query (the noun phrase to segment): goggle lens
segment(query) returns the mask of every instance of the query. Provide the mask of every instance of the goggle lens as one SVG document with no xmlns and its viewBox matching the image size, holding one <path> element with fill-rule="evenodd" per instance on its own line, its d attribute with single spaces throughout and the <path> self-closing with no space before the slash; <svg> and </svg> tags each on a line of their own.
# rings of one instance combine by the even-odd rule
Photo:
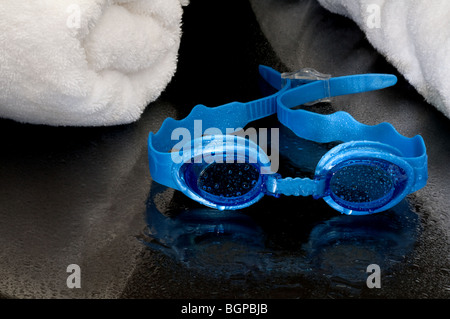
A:
<svg viewBox="0 0 450 319">
<path fill-rule="evenodd" d="M 393 184 L 392 177 L 385 171 L 378 167 L 370 165 L 353 165 L 351 166 L 347 166 L 341 169 L 334 174 L 330 182 L 330 188 L 334 195 L 347 202 L 360 203 L 377 201 L 393 192 Z"/>
<path fill-rule="evenodd" d="M 198 178 L 198 188 L 203 191 L 215 196 L 232 197 L 239 197 L 249 192 L 258 182 L 260 175 L 258 168 L 248 163 L 212 163 L 203 169 Z"/>
<path fill-rule="evenodd" d="M 403 183 L 407 178 L 406 172 L 396 165 L 388 162 L 370 159 L 366 161 L 347 162 L 334 168 L 329 183 L 329 187 L 330 195 L 336 203 L 347 209 L 359 211 L 371 210 L 375 210 L 382 207 L 392 200 L 402 189 Z"/>
</svg>

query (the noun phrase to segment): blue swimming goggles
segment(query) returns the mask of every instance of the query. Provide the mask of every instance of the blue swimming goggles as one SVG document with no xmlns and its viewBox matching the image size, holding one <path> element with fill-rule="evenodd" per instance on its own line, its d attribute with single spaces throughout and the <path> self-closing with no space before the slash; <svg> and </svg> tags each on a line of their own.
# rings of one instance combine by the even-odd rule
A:
<svg viewBox="0 0 450 319">
<path fill-rule="evenodd" d="M 398 81 L 394 75 L 382 74 L 371 74 L 355 75 L 332 78 L 307 69 L 291 73 L 280 73 L 266 66 L 259 66 L 260 75 L 278 92 L 270 96 L 246 103 L 234 102 L 213 108 L 197 105 L 185 119 L 178 121 L 171 118 L 166 119 L 157 134 L 149 133 L 148 150 L 150 172 L 154 181 L 182 192 L 189 197 L 207 206 L 222 210 L 240 209 L 252 205 L 267 194 L 277 197 L 281 195 L 312 196 L 316 199 L 322 198 L 333 208 L 344 214 L 363 215 L 384 211 L 398 204 L 403 198 L 425 186 L 428 179 L 426 147 L 420 134 L 410 139 L 400 135 L 390 123 L 383 123 L 373 126 L 360 123 L 347 113 L 341 111 L 327 116 L 294 107 L 336 96 L 358 93 L 385 88 L 393 85 Z M 314 178 L 283 178 L 278 174 L 270 171 L 270 161 L 264 151 L 255 143 L 240 136 L 224 133 L 230 128 L 243 128 L 250 122 L 269 116 L 277 113 L 279 121 L 301 138 L 320 143 L 342 142 L 324 155 L 317 165 Z M 199 120 L 203 127 L 214 128 L 208 132 L 195 132 Z"/>
</svg>

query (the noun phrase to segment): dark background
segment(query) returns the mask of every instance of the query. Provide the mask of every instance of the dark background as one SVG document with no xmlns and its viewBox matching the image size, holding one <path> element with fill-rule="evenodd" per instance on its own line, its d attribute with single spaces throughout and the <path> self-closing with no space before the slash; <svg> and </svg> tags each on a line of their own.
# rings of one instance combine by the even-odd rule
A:
<svg viewBox="0 0 450 319">
<path fill-rule="evenodd" d="M 328 13 L 314 1 L 295 1 L 281 0 L 223 1 L 193 0 L 185 9 L 177 74 L 159 99 L 148 106 L 141 119 L 133 124 L 113 127 L 95 128 L 52 127 L 17 123 L 1 119 L 0 197 L 0 296 L 16 298 L 448 298 L 450 291 L 449 239 L 450 209 L 449 189 L 450 121 L 430 105 L 372 48 L 356 25 L 348 19 Z M 334 76 L 371 72 L 396 74 L 400 81 L 394 88 L 334 99 L 331 104 L 315 106 L 318 112 L 349 111 L 357 120 L 370 125 L 389 120 L 405 136 L 423 135 L 427 146 L 429 158 L 429 184 L 390 211 L 365 218 L 342 216 L 322 202 L 307 198 L 267 198 L 245 211 L 224 216 L 199 206 L 179 193 L 152 182 L 148 171 L 147 138 L 150 131 L 156 132 L 166 117 L 182 118 L 198 103 L 214 107 L 231 101 L 247 101 L 261 96 L 257 70 L 260 63 L 282 71 L 291 71 L 304 67 L 311 67 Z M 300 142 L 280 126 L 282 142 L 286 150 L 282 158 L 284 175 L 310 173 L 299 162 L 324 151 L 323 147 Z M 379 263 L 382 273 L 382 289 L 368 289 L 365 283 L 369 263 Z M 66 285 L 68 264 L 78 264 L 81 268 L 81 289 L 69 289 Z M 213 237 L 196 230 L 220 225 L 228 226 L 226 236 Z M 256 124 L 262 127 L 277 126 L 276 119 L 270 118 Z"/>
</svg>

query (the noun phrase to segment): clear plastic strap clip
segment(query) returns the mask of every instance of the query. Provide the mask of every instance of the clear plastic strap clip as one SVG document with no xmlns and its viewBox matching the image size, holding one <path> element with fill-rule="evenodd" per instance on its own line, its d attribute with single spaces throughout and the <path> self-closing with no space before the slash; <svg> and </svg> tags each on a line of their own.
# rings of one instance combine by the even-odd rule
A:
<svg viewBox="0 0 450 319">
<path fill-rule="evenodd" d="M 307 84 L 316 81 L 323 81 L 324 87 L 324 95 L 327 97 L 322 99 L 305 104 L 306 105 L 313 105 L 320 102 L 330 102 L 331 100 L 330 85 L 329 81 L 332 75 L 321 73 L 314 69 L 310 68 L 304 68 L 297 71 L 291 72 L 286 72 L 281 74 L 282 82 L 282 87 L 284 87 L 290 83 L 290 85 L 292 88 Z"/>
</svg>

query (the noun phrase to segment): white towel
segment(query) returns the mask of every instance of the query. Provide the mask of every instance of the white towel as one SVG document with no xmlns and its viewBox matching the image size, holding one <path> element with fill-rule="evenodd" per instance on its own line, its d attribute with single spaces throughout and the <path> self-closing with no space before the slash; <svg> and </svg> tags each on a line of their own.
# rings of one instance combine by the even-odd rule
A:
<svg viewBox="0 0 450 319">
<path fill-rule="evenodd" d="M 370 43 L 394 65 L 428 102 L 432 104 L 450 119 L 450 1 L 446 0 L 334 0 L 318 0 L 322 5 L 332 12 L 343 15 L 354 20 L 365 33 Z"/>
<path fill-rule="evenodd" d="M 181 33 L 182 6 L 188 2 L 179 0 L 1 0 L 0 7 L 0 116 L 22 122 L 60 126 L 102 126 L 129 123 L 138 119 L 147 105 L 158 97 L 170 81 L 175 72 Z"/>
</svg>

